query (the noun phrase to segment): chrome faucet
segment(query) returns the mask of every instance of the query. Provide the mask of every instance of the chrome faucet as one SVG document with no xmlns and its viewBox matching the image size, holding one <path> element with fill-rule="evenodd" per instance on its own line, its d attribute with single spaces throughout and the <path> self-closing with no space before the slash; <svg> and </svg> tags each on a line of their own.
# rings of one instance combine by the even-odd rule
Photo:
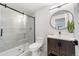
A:
<svg viewBox="0 0 79 59">
<path fill-rule="evenodd" d="M 60 30 L 60 27 L 63 27 L 61 26 L 58 26 L 58 30 Z M 61 36 L 61 31 L 59 31 L 59 36 L 60 34 Z"/>
</svg>

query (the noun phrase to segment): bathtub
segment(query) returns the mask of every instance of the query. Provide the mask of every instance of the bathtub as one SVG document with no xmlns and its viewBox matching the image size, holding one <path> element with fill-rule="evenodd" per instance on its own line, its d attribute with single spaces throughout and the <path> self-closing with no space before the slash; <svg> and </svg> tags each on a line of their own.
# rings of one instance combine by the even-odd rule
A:
<svg viewBox="0 0 79 59">
<path fill-rule="evenodd" d="M 1 53 L 0 52 L 0 56 L 30 56 L 31 55 L 31 51 L 30 53 L 28 46 L 29 48 L 29 44 L 27 43 L 25 44 L 23 44 L 14 48 L 8 50 Z"/>
</svg>

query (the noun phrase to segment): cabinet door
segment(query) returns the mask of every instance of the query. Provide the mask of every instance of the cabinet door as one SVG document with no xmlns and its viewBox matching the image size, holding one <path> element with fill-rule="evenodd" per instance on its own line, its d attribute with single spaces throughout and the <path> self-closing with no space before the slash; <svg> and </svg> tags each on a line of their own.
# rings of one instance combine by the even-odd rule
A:
<svg viewBox="0 0 79 59">
<path fill-rule="evenodd" d="M 68 41 L 67 43 L 66 41 L 66 55 L 69 56 L 74 56 L 75 54 L 75 46 L 72 41 Z"/>
<path fill-rule="evenodd" d="M 53 39 L 49 38 L 48 38 L 48 56 L 49 54 L 54 55 L 59 55 L 59 48 L 57 42 L 58 44 L 58 40 L 56 39 L 51 38 Z"/>
<path fill-rule="evenodd" d="M 60 49 L 60 54 L 59 52 L 60 56 L 71 56 L 75 55 L 75 47 L 72 41 L 67 41 L 61 40 L 61 45 L 59 51 Z"/>
<path fill-rule="evenodd" d="M 60 42 L 60 44 L 59 49 L 60 47 L 59 52 L 60 50 L 59 55 L 62 56 L 66 56 L 66 51 L 67 53 L 66 48 L 66 44 L 67 42 L 63 40 L 58 41 Z"/>
</svg>

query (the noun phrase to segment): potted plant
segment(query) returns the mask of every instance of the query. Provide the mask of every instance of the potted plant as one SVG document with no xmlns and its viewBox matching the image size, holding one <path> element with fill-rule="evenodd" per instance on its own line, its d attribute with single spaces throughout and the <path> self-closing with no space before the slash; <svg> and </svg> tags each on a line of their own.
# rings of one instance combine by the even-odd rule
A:
<svg viewBox="0 0 79 59">
<path fill-rule="evenodd" d="M 72 21 L 69 21 L 68 19 L 67 26 L 67 30 L 71 33 L 73 33 L 75 28 L 73 19 Z"/>
</svg>

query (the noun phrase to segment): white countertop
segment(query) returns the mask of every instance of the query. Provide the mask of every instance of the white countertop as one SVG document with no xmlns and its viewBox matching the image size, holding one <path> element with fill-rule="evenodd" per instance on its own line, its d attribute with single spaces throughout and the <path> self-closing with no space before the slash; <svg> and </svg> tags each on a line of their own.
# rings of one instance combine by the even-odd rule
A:
<svg viewBox="0 0 79 59">
<path fill-rule="evenodd" d="M 66 36 L 67 35 L 48 35 L 48 38 L 54 38 L 62 40 L 73 41 L 75 40 L 75 38 Z"/>
</svg>

